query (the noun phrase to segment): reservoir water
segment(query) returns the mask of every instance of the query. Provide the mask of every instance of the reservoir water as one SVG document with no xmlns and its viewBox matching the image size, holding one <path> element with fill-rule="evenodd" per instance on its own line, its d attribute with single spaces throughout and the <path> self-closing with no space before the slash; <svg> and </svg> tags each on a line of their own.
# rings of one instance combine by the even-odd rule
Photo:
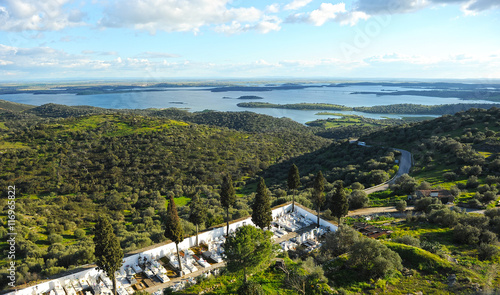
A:
<svg viewBox="0 0 500 295">
<path fill-rule="evenodd" d="M 0 99 L 21 103 L 36 105 L 41 105 L 49 103 L 53 103 L 73 106 L 78 105 L 86 105 L 105 108 L 126 109 L 167 108 L 173 107 L 186 109 L 192 112 L 207 110 L 226 111 L 249 111 L 279 117 L 287 117 L 301 123 L 335 116 L 315 115 L 320 111 L 282 109 L 244 108 L 238 107 L 237 103 L 255 101 L 279 104 L 308 103 L 328 103 L 342 105 L 350 107 L 384 105 L 406 103 L 428 105 L 453 104 L 460 103 L 492 103 L 484 100 L 461 100 L 457 98 L 430 97 L 405 95 L 401 96 L 378 96 L 374 94 L 351 94 L 352 92 L 365 91 L 381 91 L 388 88 L 387 86 L 356 86 L 342 87 L 315 87 L 292 90 L 277 90 L 261 92 L 238 91 L 224 92 L 212 92 L 205 88 L 194 87 L 178 88 L 165 88 L 165 91 L 136 92 L 89 95 L 59 94 L 42 94 L 36 95 L 24 93 L 16 94 L 0 95 Z M 387 117 L 392 118 L 408 117 L 412 115 L 384 114 L 373 114 L 344 111 L 331 111 L 335 113 L 355 114 L 378 119 Z M 239 96 L 261 96 L 264 99 L 249 100 L 237 99 Z M 397 87 L 390 87 L 390 90 L 423 90 Z"/>
</svg>

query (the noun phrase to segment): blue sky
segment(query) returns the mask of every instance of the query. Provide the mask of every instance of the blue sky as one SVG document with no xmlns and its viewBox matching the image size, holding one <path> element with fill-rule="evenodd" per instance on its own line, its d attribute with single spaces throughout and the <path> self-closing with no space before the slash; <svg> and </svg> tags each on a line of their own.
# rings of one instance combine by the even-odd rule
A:
<svg viewBox="0 0 500 295">
<path fill-rule="evenodd" d="M 390 78 L 481 79 L 486 81 L 500 78 L 500 0 L 359 0 L 347 1 L 287 0 L 283 1 L 217 0 L 88 0 L 84 1 L 56 0 L 0 0 L 0 81 L 14 81 L 52 79 L 105 79 L 138 78 L 146 80 L 289 77 L 294 78 Z"/>
</svg>

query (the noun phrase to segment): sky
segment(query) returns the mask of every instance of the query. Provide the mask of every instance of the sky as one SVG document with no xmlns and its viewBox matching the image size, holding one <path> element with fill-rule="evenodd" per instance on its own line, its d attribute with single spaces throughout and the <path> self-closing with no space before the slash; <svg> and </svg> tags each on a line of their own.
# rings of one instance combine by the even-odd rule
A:
<svg viewBox="0 0 500 295">
<path fill-rule="evenodd" d="M 298 0 L 271 1 L 249 0 L 74 0 L 0 0 L 0 81 L 24 81 L 80 79 L 139 79 L 150 81 L 185 79 L 343 78 L 352 79 L 384 78 L 420 79 L 480 79 L 486 82 L 500 78 L 500 0 L 354 0 L 350 1 Z"/>
</svg>

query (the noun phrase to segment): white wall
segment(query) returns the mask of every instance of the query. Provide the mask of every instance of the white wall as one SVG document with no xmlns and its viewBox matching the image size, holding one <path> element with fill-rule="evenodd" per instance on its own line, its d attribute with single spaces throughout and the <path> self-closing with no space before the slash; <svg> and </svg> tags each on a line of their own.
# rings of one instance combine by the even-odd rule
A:
<svg viewBox="0 0 500 295">
<path fill-rule="evenodd" d="M 63 277 L 20 290 L 11 292 L 6 294 L 13 295 L 33 295 L 47 292 L 54 289 L 57 279 L 64 287 L 64 281 L 68 279 L 77 279 L 84 278 L 87 276 L 95 276 L 98 272 L 92 267 L 91 269 Z M 176 249 L 175 243 L 169 243 L 150 250 L 129 256 L 124 258 L 123 269 L 138 262 L 139 256 L 144 257 L 151 257 L 156 259 L 165 256 L 169 253 L 175 253 Z M 215 239 L 213 238 L 223 236 L 226 230 L 226 226 L 224 226 L 199 234 L 199 242 L 201 242 Z M 235 231 L 238 228 L 244 225 L 254 225 L 250 217 L 236 222 L 230 223 L 229 228 L 230 233 Z M 272 210 L 273 219 L 283 215 L 291 211 L 292 204 L 289 204 Z M 295 211 L 314 222 L 317 222 L 317 217 L 300 206 L 300 205 L 295 204 Z M 192 236 L 185 239 L 183 242 L 179 243 L 179 250 L 183 250 L 195 246 L 196 240 L 196 236 Z M 320 225 L 330 228 L 331 231 L 335 231 L 338 227 L 322 219 L 320 219 Z"/>
</svg>

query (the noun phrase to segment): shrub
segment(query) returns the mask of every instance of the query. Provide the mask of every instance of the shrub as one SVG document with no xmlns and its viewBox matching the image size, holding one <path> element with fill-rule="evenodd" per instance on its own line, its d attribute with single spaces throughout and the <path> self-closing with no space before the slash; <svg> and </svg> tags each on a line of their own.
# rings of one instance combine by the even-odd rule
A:
<svg viewBox="0 0 500 295">
<path fill-rule="evenodd" d="M 429 197 L 425 197 L 418 199 L 415 203 L 415 211 L 421 211 L 430 212 L 430 210 L 429 206 L 433 204 L 441 204 L 441 203 L 437 198 Z"/>
<path fill-rule="evenodd" d="M 460 223 L 469 225 L 482 229 L 486 229 L 488 225 L 489 221 L 489 218 L 483 215 L 473 214 L 465 214 L 460 217 Z"/>
<path fill-rule="evenodd" d="M 331 232 L 326 235 L 326 239 L 321 249 L 323 253 L 332 255 L 333 256 L 338 256 L 342 254 L 347 253 L 350 249 L 351 245 L 357 242 L 362 238 L 361 234 L 352 228 L 346 225 L 341 225 L 335 232 Z"/>
<path fill-rule="evenodd" d="M 349 209 L 352 210 L 361 208 L 365 207 L 368 203 L 369 200 L 366 193 L 364 191 L 360 190 L 353 190 L 349 196 Z"/>
<path fill-rule="evenodd" d="M 82 229 L 76 229 L 74 232 L 74 234 L 75 238 L 80 239 L 81 239 L 86 236 L 84 235 L 86 234 L 84 230 Z"/>
<path fill-rule="evenodd" d="M 412 246 L 416 247 L 420 247 L 420 239 L 407 235 L 400 237 L 394 239 L 394 243 L 395 242 Z"/>
<path fill-rule="evenodd" d="M 349 264 L 361 271 L 361 273 L 368 277 L 375 278 L 380 278 L 400 270 L 402 269 L 401 258 L 398 254 L 390 249 L 379 241 L 367 238 L 363 238 L 358 242 L 352 245 L 350 253 Z"/>
<path fill-rule="evenodd" d="M 412 194 L 418 186 L 418 182 L 412 177 L 407 174 L 403 174 L 402 176 L 397 179 L 395 184 L 391 187 L 394 192 L 399 195 L 405 195 Z"/>
<path fill-rule="evenodd" d="M 490 217 L 488 218 L 492 219 L 497 216 L 499 216 L 500 218 L 500 208 L 491 208 L 493 209 L 489 209 L 484 212 L 485 216 Z"/>
<path fill-rule="evenodd" d="M 478 256 L 480 260 L 490 260 L 500 252 L 500 251 L 497 246 L 492 245 L 482 243 L 484 244 L 480 244 L 478 248 Z"/>
<path fill-rule="evenodd" d="M 452 227 L 458 224 L 459 218 L 460 218 L 460 214 L 447 208 L 443 208 L 445 209 L 435 210 L 431 211 L 428 218 L 430 222 L 434 223 L 439 224 L 446 227 Z"/>
<path fill-rule="evenodd" d="M 497 198 L 497 196 L 495 192 L 491 191 L 488 191 L 484 193 L 481 199 L 481 202 L 485 204 L 489 204 L 491 202 L 496 200 Z"/>
<path fill-rule="evenodd" d="M 483 230 L 485 231 L 482 231 L 479 237 L 480 243 L 491 244 L 496 243 L 498 240 L 497 235 L 494 233 L 488 230 Z"/>
<path fill-rule="evenodd" d="M 406 210 L 407 206 L 407 202 L 403 200 L 399 200 L 401 201 L 396 202 L 395 206 L 396 210 L 398 210 L 400 212 L 404 212 Z"/>
<path fill-rule="evenodd" d="M 447 172 L 443 174 L 444 179 L 449 182 L 454 181 L 458 178 L 457 177 L 456 173 L 452 172 Z"/>
<path fill-rule="evenodd" d="M 61 243 L 63 241 L 63 237 L 61 235 L 55 234 L 50 234 L 47 239 L 48 240 L 50 244 Z"/>
<path fill-rule="evenodd" d="M 454 240 L 460 243 L 465 244 L 477 244 L 479 241 L 479 239 L 481 232 L 479 229 L 473 226 L 469 225 L 459 224 L 454 228 L 453 232 L 453 236 Z"/>
<path fill-rule="evenodd" d="M 434 254 L 436 254 L 438 255 L 443 253 L 443 246 L 440 244 L 441 243 L 424 240 L 425 241 L 421 241 L 421 247 L 422 249 Z"/>
<path fill-rule="evenodd" d="M 261 285 L 257 283 L 252 281 L 248 281 L 248 282 L 242 284 L 238 289 L 237 294 L 242 295 L 264 295 L 265 293 Z"/>
<path fill-rule="evenodd" d="M 477 176 L 473 175 L 468 178 L 466 185 L 467 188 L 471 188 L 473 189 L 478 187 L 479 183 Z"/>
</svg>

